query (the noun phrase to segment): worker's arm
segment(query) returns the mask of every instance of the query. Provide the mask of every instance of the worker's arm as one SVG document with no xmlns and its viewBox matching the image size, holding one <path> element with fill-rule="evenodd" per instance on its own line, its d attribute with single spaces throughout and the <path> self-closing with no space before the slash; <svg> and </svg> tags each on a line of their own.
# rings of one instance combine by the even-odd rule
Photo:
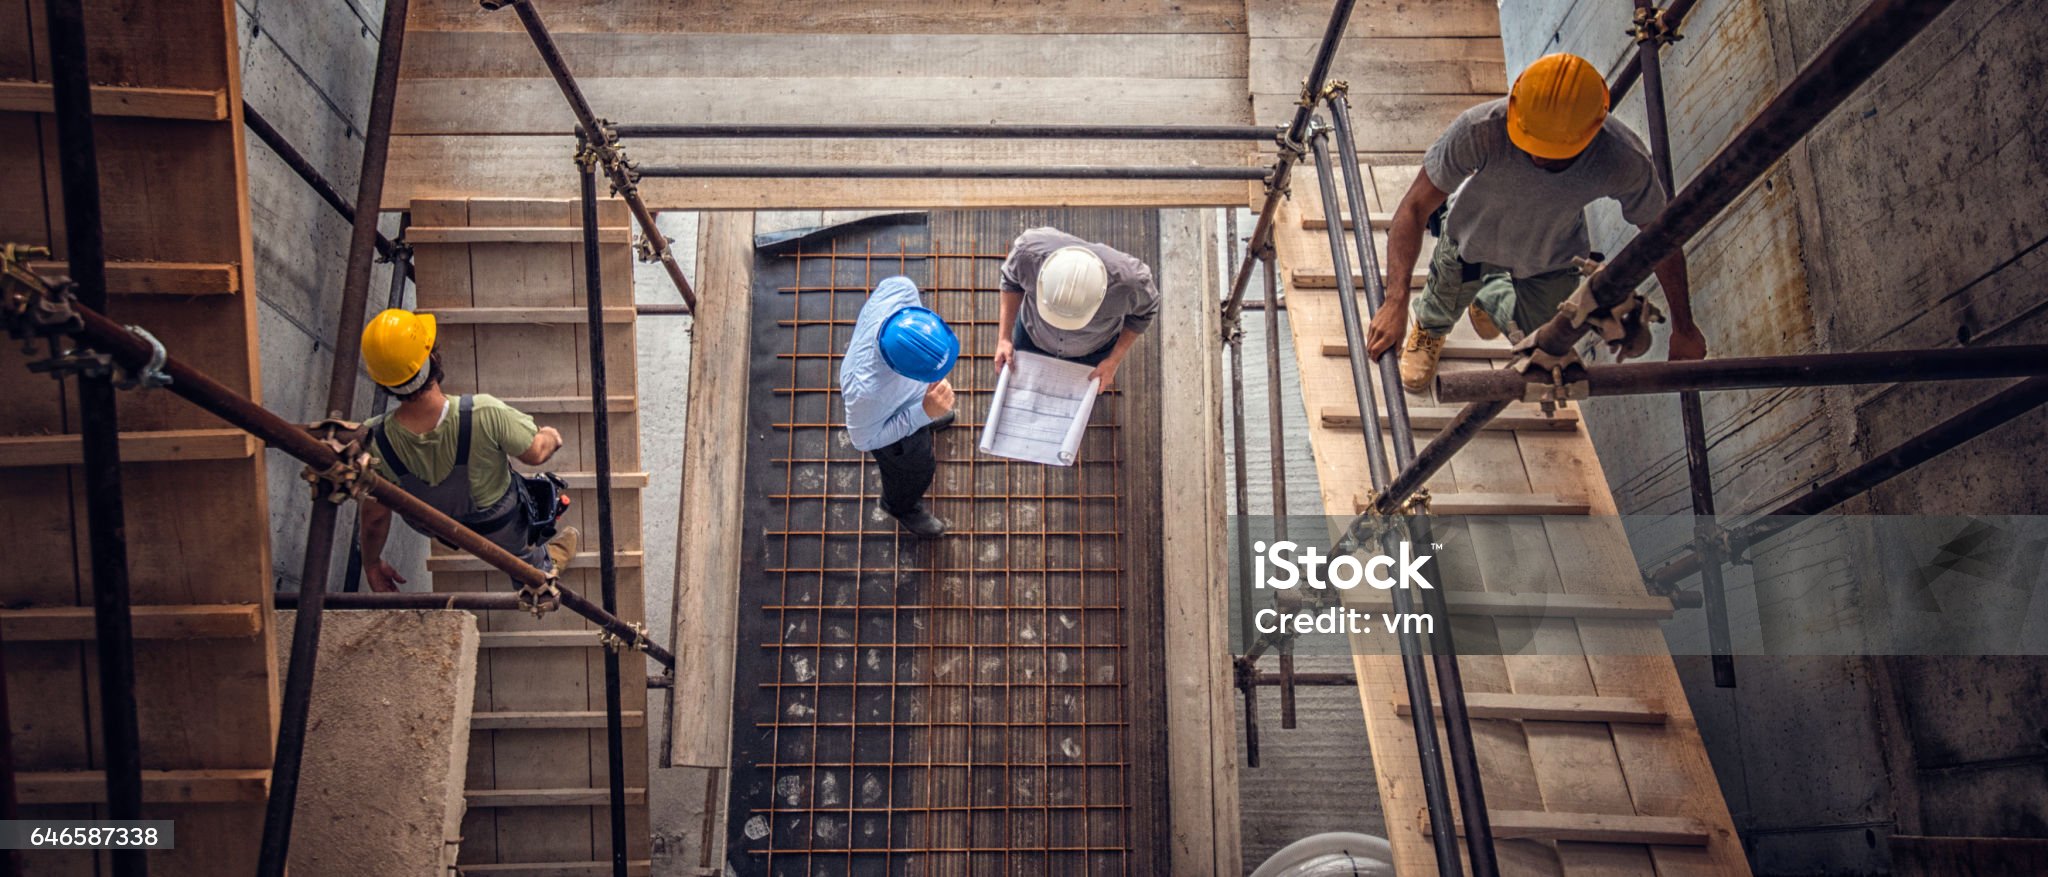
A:
<svg viewBox="0 0 2048 877">
<path fill-rule="evenodd" d="M 1130 350 L 1143 333 L 1126 327 L 1121 332 L 1111 352 L 1090 374 L 1089 378 L 1100 380 L 1099 392 L 1107 392 L 1113 385 L 1117 371 Z"/>
<path fill-rule="evenodd" d="M 1368 335 L 1368 352 L 1375 358 L 1400 343 L 1407 329 L 1411 291 L 1409 281 L 1419 254 L 1425 224 L 1429 215 L 1446 201 L 1448 193 L 1434 185 L 1426 173 L 1418 173 L 1393 215 L 1388 237 L 1384 303 L 1372 317 Z M 1356 221 L 1366 221 L 1361 215 Z"/>
<path fill-rule="evenodd" d="M 1655 265 L 1655 273 L 1665 293 L 1672 325 L 1668 359 L 1675 361 L 1703 359 L 1706 353 L 1706 345 L 1702 334 L 1694 321 L 1690 306 L 1689 281 L 1684 253 L 1680 249 Z"/>
<path fill-rule="evenodd" d="M 518 461 L 535 466 L 546 464 L 562 445 L 561 435 L 554 427 L 546 426 L 537 430 L 531 443 L 526 451 L 517 455 Z"/>
<path fill-rule="evenodd" d="M 1024 293 L 1005 290 L 1000 294 L 998 337 L 993 362 L 996 370 L 999 374 L 1014 355 L 1013 335 L 1014 325 L 1024 297 Z"/>
<path fill-rule="evenodd" d="M 360 552 L 364 576 L 373 591 L 387 593 L 398 592 L 398 586 L 407 581 L 395 568 L 383 559 L 382 553 L 388 537 L 392 515 L 389 509 L 371 497 L 365 496 L 359 500 L 359 528 Z"/>
</svg>

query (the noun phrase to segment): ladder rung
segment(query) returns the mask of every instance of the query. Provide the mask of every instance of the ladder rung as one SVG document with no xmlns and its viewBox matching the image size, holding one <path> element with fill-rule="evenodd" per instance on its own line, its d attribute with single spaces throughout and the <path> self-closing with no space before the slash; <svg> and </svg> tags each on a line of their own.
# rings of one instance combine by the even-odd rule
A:
<svg viewBox="0 0 2048 877">
<path fill-rule="evenodd" d="M 589 413 L 592 401 L 588 395 L 574 396 L 498 397 L 506 404 L 527 414 L 544 413 Z M 607 398 L 607 413 L 619 413 L 635 411 L 638 397 L 631 395 L 614 395 Z"/>
<path fill-rule="evenodd" d="M 1471 591 L 1446 591 L 1444 595 L 1450 614 L 1463 616 L 1631 619 L 1660 620 L 1670 618 L 1674 609 L 1670 598 L 1643 594 L 1496 593 Z M 1363 611 L 1393 612 L 1392 598 L 1384 591 L 1357 588 L 1342 597 L 1345 606 Z"/>
<path fill-rule="evenodd" d="M 478 558 L 465 554 L 443 554 L 430 556 L 426 562 L 428 572 L 496 572 L 497 568 Z M 620 568 L 636 568 L 641 566 L 643 553 L 638 550 L 616 552 L 616 565 Z M 594 551 L 578 552 L 568 565 L 570 569 L 598 567 L 598 552 Z"/>
<path fill-rule="evenodd" d="M 457 864 L 455 870 L 457 875 L 475 875 L 479 877 L 611 877 L 613 864 L 609 861 L 578 862 L 509 863 L 489 864 Z M 627 870 L 630 877 L 648 877 L 651 873 L 651 862 L 646 860 L 627 862 Z"/>
<path fill-rule="evenodd" d="M 1544 494 L 1458 493 L 1454 494 L 1433 494 L 1429 500 L 1430 514 L 1438 516 L 1483 515 L 1588 515 L 1592 506 L 1583 498 Z M 1359 494 L 1354 497 L 1356 512 L 1364 512 L 1372 506 L 1367 495 Z"/>
<path fill-rule="evenodd" d="M 602 728 L 607 726 L 607 713 L 601 710 L 591 711 L 505 711 L 473 713 L 470 724 L 471 731 L 490 730 L 559 729 Z M 645 726 L 645 713 L 637 710 L 621 710 L 623 727 L 634 728 Z"/>
<path fill-rule="evenodd" d="M 1621 844 L 1648 844 L 1672 846 L 1705 846 L 1710 840 L 1710 831 L 1705 824 L 1694 818 L 1609 814 L 1508 810 L 1489 811 L 1489 823 L 1496 839 L 1505 840 L 1513 839 Z M 1428 815 L 1424 810 L 1419 818 L 1424 834 L 1428 833 Z M 1465 827 L 1460 823 L 1457 830 L 1463 835 Z"/>
<path fill-rule="evenodd" d="M 411 226 L 405 230 L 406 243 L 413 244 L 532 243 L 582 243 L 582 227 L 479 227 L 475 226 L 455 227 Z M 598 228 L 600 243 L 630 243 L 630 228 L 622 226 Z"/>
<path fill-rule="evenodd" d="M 237 429 L 221 428 L 123 432 L 119 436 L 119 450 L 123 463 L 244 459 L 256 455 L 259 444 L 254 436 Z M 0 468 L 71 465 L 82 464 L 81 436 L 67 433 L 52 435 L 22 436 L 0 436 Z"/>
<path fill-rule="evenodd" d="M 143 800 L 148 803 L 181 804 L 258 802 L 267 798 L 269 773 L 267 769 L 211 770 L 145 770 L 141 772 Z M 21 804 L 104 804 L 108 798 L 104 771 L 88 771 L 24 771 L 16 774 L 17 791 Z"/>
<path fill-rule="evenodd" d="M 650 474 L 643 472 L 613 472 L 612 477 L 612 485 L 614 489 L 641 489 L 647 486 Z M 596 473 L 578 472 L 564 472 L 559 474 L 571 489 L 594 489 L 596 485 Z"/>
<path fill-rule="evenodd" d="M 1522 720 L 1596 722 L 1635 724 L 1666 724 L 1669 715 L 1661 706 L 1632 697 L 1577 695 L 1544 695 L 1482 692 L 1467 692 L 1465 696 L 1467 710 L 1470 718 Z M 1397 713 L 1405 717 L 1412 713 L 1412 704 L 1405 696 L 1393 700 Z"/>
<path fill-rule="evenodd" d="M 1579 419 L 1576 409 L 1562 408 L 1547 416 L 1533 406 L 1511 407 L 1488 422 L 1484 428 L 1491 430 L 1563 430 L 1575 428 Z M 1451 423 L 1460 409 L 1449 407 L 1418 407 L 1409 408 L 1411 427 L 1419 431 L 1433 431 L 1443 429 Z M 1324 427 L 1355 429 L 1363 428 L 1357 407 L 1328 406 L 1322 409 L 1320 415 Z M 1382 430 L 1389 428 L 1383 409 L 1378 422 Z"/>
<path fill-rule="evenodd" d="M 221 90 L 95 85 L 91 89 L 93 115 L 105 117 L 128 117 L 196 121 L 224 121 L 227 117 L 226 94 Z M 51 84 L 12 79 L 0 81 L 0 111 L 54 113 L 54 99 Z"/>
<path fill-rule="evenodd" d="M 588 324 L 586 307 L 479 307 L 457 308 L 421 308 L 422 312 L 433 314 L 439 323 L 453 325 L 538 324 Z M 629 306 L 610 306 L 603 309 L 605 323 L 630 323 L 634 321 L 635 309 Z"/>
<path fill-rule="evenodd" d="M 1441 358 L 1456 359 L 1507 359 L 1511 352 L 1508 346 L 1500 341 L 1467 340 L 1458 338 L 1447 339 L 1441 354 Z M 1349 359 L 1349 348 L 1346 340 L 1324 340 L 1321 351 L 1323 356 Z"/>
<path fill-rule="evenodd" d="M 133 637 L 145 640 L 231 639 L 251 637 L 261 632 L 261 608 L 254 604 L 210 604 L 206 605 L 138 605 L 130 608 Z M 20 609 L 0 609 L 0 639 L 17 642 L 34 641 L 90 641 L 95 639 L 95 616 L 93 607 L 33 607 Z"/>
<path fill-rule="evenodd" d="M 480 633 L 480 648 L 594 648 L 600 645 L 597 632 L 592 630 L 532 630 L 528 631 L 489 631 Z"/>
<path fill-rule="evenodd" d="M 512 789 L 472 789 L 464 792 L 468 805 L 473 808 L 543 807 L 568 806 L 606 806 L 610 802 L 609 789 L 602 787 L 586 788 Z M 645 788 L 629 787 L 625 789 L 626 804 L 631 805 L 645 804 Z"/>
<path fill-rule="evenodd" d="M 1326 289 L 1333 290 L 1337 288 L 1337 280 L 1334 270 L 1312 269 L 1297 269 L 1292 272 L 1291 283 L 1293 288 L 1302 290 L 1313 289 Z M 1421 289 L 1427 278 L 1427 271 L 1417 271 L 1411 274 L 1410 283 L 1411 289 Z M 1362 287 L 1364 277 L 1354 271 L 1352 278 L 1355 290 Z"/>
<path fill-rule="evenodd" d="M 137 261 L 108 261 L 106 265 L 106 280 L 109 294 L 214 295 L 232 294 L 240 290 L 240 272 L 234 264 Z M 67 262 L 41 261 L 29 263 L 30 270 L 48 279 L 68 275 L 69 267 Z"/>
<path fill-rule="evenodd" d="M 1312 230 L 1326 230 L 1328 226 L 1327 216 L 1317 213 L 1305 213 L 1302 217 L 1302 228 Z M 1385 230 L 1390 228 L 1392 220 L 1392 213 L 1368 213 L 1370 227 L 1375 230 Z M 1355 228 L 1355 220 L 1347 211 L 1342 217 L 1343 227 L 1348 230 Z"/>
</svg>

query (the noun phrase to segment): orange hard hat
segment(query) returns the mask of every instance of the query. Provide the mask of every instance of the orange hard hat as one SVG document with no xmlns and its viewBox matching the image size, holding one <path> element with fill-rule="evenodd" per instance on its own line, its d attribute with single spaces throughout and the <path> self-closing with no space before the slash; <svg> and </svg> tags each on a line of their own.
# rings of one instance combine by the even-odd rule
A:
<svg viewBox="0 0 2048 877">
<path fill-rule="evenodd" d="M 1583 151 L 1598 134 L 1609 110 L 1608 87 L 1600 73 L 1587 60 L 1569 53 L 1554 53 L 1537 59 L 1517 77 L 1508 98 L 1507 127 L 1510 140 L 1520 149 L 1539 158 L 1559 160 L 1573 158 Z"/>
</svg>

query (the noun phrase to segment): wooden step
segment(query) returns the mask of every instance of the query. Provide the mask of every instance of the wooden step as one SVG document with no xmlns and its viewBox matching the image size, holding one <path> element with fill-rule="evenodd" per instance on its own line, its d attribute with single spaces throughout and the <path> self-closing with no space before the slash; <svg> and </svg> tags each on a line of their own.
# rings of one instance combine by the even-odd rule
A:
<svg viewBox="0 0 2048 877">
<path fill-rule="evenodd" d="M 426 561 L 428 572 L 497 572 L 496 568 L 480 559 L 464 554 L 443 554 L 430 556 Z M 616 551 L 616 565 L 621 568 L 636 568 L 642 565 L 643 551 Z M 576 554 L 569 564 L 569 568 L 598 568 L 598 551 L 584 551 Z M 586 538 L 596 538 L 594 532 Z"/>
<path fill-rule="evenodd" d="M 1298 290 L 1324 289 L 1333 290 L 1337 288 L 1337 277 L 1333 270 L 1321 269 L 1296 269 L 1291 274 L 1291 288 Z M 1428 277 L 1426 270 L 1418 270 L 1411 274 L 1410 283 L 1411 289 L 1420 290 Z M 1363 275 L 1353 272 L 1352 277 L 1354 289 L 1361 289 L 1363 284 Z"/>
<path fill-rule="evenodd" d="M 472 731 L 496 730 L 560 729 L 603 728 L 607 727 L 607 712 L 600 710 L 590 711 L 506 711 L 473 713 L 470 725 Z M 645 723 L 645 712 L 634 710 L 621 710 L 623 726 L 629 728 L 643 727 Z"/>
<path fill-rule="evenodd" d="M 261 802 L 267 798 L 269 773 L 268 769 L 146 770 L 141 771 L 143 800 L 147 803 L 176 804 L 205 804 Z M 108 797 L 104 771 L 89 771 L 23 771 L 16 774 L 17 792 L 21 804 L 105 804 Z"/>
<path fill-rule="evenodd" d="M 1596 722 L 1631 724 L 1666 724 L 1669 714 L 1660 706 L 1637 698 L 1582 695 L 1546 695 L 1480 692 L 1466 692 L 1465 699 L 1469 717 L 1479 719 Z M 1404 695 L 1392 700 L 1398 714 L 1405 717 L 1412 713 L 1412 704 Z"/>
<path fill-rule="evenodd" d="M 422 312 L 433 314 L 439 323 L 453 325 L 542 324 L 587 324 L 588 310 L 582 306 L 570 307 L 482 307 L 460 308 L 421 308 Z M 635 309 L 629 306 L 610 306 L 603 309 L 604 321 L 609 324 L 634 322 Z"/>
<path fill-rule="evenodd" d="M 119 450 L 123 462 L 154 462 L 246 459 L 256 454 L 260 446 L 256 437 L 237 429 L 221 428 L 123 432 L 119 436 Z M 0 436 L 0 468 L 72 465 L 82 464 L 81 436 L 68 434 L 28 436 Z"/>
<path fill-rule="evenodd" d="M 572 396 L 500 397 L 500 401 L 522 412 L 530 414 L 557 413 L 588 414 L 591 408 L 591 400 L 588 395 Z M 623 413 L 635 411 L 637 405 L 637 395 L 614 395 L 607 398 L 606 409 L 608 413 Z"/>
<path fill-rule="evenodd" d="M 133 638 L 145 640 L 235 639 L 256 636 L 261 630 L 261 607 L 254 604 L 217 604 L 213 605 L 142 605 L 130 607 Z M 93 607 L 39 607 L 18 609 L 0 609 L 0 640 L 16 642 L 89 641 L 96 639 Z"/>
<path fill-rule="evenodd" d="M 1487 423 L 1485 430 L 1568 430 L 1576 427 L 1579 419 L 1575 408 L 1560 408 L 1548 417 L 1535 406 L 1512 406 Z M 1461 409 L 1452 407 L 1419 406 L 1409 408 L 1411 427 L 1419 432 L 1433 432 L 1449 425 Z M 1361 429 L 1363 424 L 1356 406 L 1325 406 L 1320 413 L 1321 422 L 1326 428 Z M 1383 409 L 1378 423 L 1383 431 L 1388 425 Z"/>
<path fill-rule="evenodd" d="M 1670 598 L 1643 594 L 1627 595 L 1599 595 L 1544 593 L 1503 593 L 1468 591 L 1445 591 L 1445 599 L 1450 614 L 1458 616 L 1631 619 L 1642 620 L 1662 620 L 1672 617 L 1674 607 Z M 1393 604 L 1388 592 L 1358 587 L 1343 596 L 1344 605 L 1361 611 L 1392 612 Z M 1415 606 L 1420 612 L 1422 604 L 1419 595 Z"/>
<path fill-rule="evenodd" d="M 557 862 L 489 864 L 459 864 L 454 867 L 456 875 L 475 875 L 479 877 L 611 877 L 614 865 L 609 861 L 591 861 L 587 862 Z M 651 877 L 651 861 L 641 860 L 627 862 L 628 877 Z"/>
<path fill-rule="evenodd" d="M 1441 357 L 1448 359 L 1507 359 L 1510 354 L 1509 346 L 1503 338 L 1490 341 L 1461 339 L 1453 337 L 1446 341 Z M 1323 356 L 1344 359 L 1349 359 L 1349 343 L 1342 339 L 1322 341 L 1321 351 Z"/>
<path fill-rule="evenodd" d="M 228 118 L 226 94 L 221 90 L 95 85 L 91 89 L 94 116 L 127 117 L 195 121 L 223 121 Z M 51 84 L 41 82 L 10 79 L 0 81 L 0 111 L 39 113 L 53 113 L 55 104 Z"/>
<path fill-rule="evenodd" d="M 1430 513 L 1439 516 L 1478 515 L 1586 515 L 1591 513 L 1591 504 L 1583 498 L 1542 494 L 1476 493 L 1433 494 L 1430 499 Z M 1366 494 L 1356 494 L 1354 512 L 1364 512 L 1372 506 Z"/>
<path fill-rule="evenodd" d="M 1489 823 L 1497 840 L 1526 840 L 1616 844 L 1649 844 L 1667 846 L 1704 846 L 1709 842 L 1710 830 L 1704 823 L 1694 818 L 1588 813 L 1510 810 L 1489 811 Z M 1426 810 L 1418 816 L 1424 835 L 1428 833 L 1428 816 Z M 1457 826 L 1460 834 L 1465 833 L 1462 823 Z"/>
<path fill-rule="evenodd" d="M 531 630 L 527 631 L 489 631 L 480 633 L 480 648 L 595 648 L 600 646 L 597 632 L 593 630 Z"/>
<path fill-rule="evenodd" d="M 111 294 L 210 295 L 234 294 L 240 290 L 240 272 L 234 264 L 134 261 L 108 261 L 106 265 L 107 291 Z M 30 263 L 29 269 L 47 279 L 68 276 L 69 266 L 66 262 L 43 261 Z"/>
<path fill-rule="evenodd" d="M 612 477 L 612 489 L 644 489 L 648 485 L 649 473 L 643 472 L 613 472 Z M 583 472 L 564 472 L 559 474 L 571 489 L 594 489 L 596 485 L 596 474 Z"/>
<path fill-rule="evenodd" d="M 610 803 L 609 791 L 606 787 L 578 788 L 521 789 L 472 789 L 464 792 L 469 808 L 550 807 L 581 806 L 606 806 Z M 645 804 L 645 788 L 629 787 L 625 791 L 627 805 Z"/>
<path fill-rule="evenodd" d="M 1319 212 L 1304 210 L 1302 216 L 1302 228 L 1313 230 L 1325 230 L 1329 227 L 1327 218 Z M 1371 229 L 1384 230 L 1391 228 L 1392 213 L 1368 213 Z M 1347 212 L 1343 217 L 1343 228 L 1347 230 L 1355 229 L 1355 219 Z"/>
<path fill-rule="evenodd" d="M 455 227 L 411 226 L 405 230 L 405 241 L 410 244 L 539 243 L 582 243 L 582 227 L 485 227 L 471 226 Z M 630 228 L 621 226 L 599 228 L 600 243 L 630 243 Z"/>
</svg>

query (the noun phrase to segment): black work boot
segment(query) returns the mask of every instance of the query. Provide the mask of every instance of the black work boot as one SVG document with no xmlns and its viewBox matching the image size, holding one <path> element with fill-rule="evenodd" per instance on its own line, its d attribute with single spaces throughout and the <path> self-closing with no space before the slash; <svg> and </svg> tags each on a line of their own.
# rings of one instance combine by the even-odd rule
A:
<svg viewBox="0 0 2048 877">
<path fill-rule="evenodd" d="M 899 515 L 892 514 L 903 528 L 918 538 L 927 539 L 935 539 L 945 534 L 947 525 L 945 521 L 931 514 L 921 505 L 907 513 Z"/>
</svg>

